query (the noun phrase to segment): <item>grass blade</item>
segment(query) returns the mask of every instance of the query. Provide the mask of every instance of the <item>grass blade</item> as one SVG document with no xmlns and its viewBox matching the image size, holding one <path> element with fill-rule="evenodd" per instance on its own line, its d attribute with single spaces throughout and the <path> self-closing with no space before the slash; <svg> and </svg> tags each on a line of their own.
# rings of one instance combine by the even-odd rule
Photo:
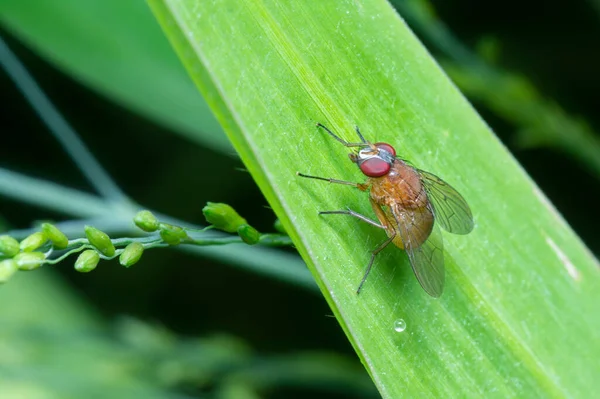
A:
<svg viewBox="0 0 600 399">
<path fill-rule="evenodd" d="M 597 262 L 430 57 L 386 1 L 356 3 L 351 1 L 296 3 L 260 0 L 205 2 L 186 0 L 149 0 L 150 5 L 190 73 L 258 184 L 294 239 L 341 324 L 384 397 L 548 397 L 585 396 L 597 385 L 600 323 L 596 310 L 600 277 Z M 416 166 L 438 174 L 464 194 L 475 213 L 476 229 L 469 237 L 446 235 L 447 290 L 438 301 L 424 294 L 411 274 L 405 255 L 400 251 L 385 251 L 359 297 L 354 293 L 371 249 L 384 239 L 381 233 L 354 220 L 319 218 L 316 211 L 349 208 L 371 215 L 366 196 L 349 188 L 298 180 L 295 171 L 348 180 L 360 179 L 358 171 L 345 159 L 344 149 L 315 129 L 314 122 L 323 122 L 350 141 L 354 124 L 359 124 L 367 139 L 390 142 Z M 403 333 L 394 332 L 394 321 L 403 319 L 407 326 Z"/>
</svg>

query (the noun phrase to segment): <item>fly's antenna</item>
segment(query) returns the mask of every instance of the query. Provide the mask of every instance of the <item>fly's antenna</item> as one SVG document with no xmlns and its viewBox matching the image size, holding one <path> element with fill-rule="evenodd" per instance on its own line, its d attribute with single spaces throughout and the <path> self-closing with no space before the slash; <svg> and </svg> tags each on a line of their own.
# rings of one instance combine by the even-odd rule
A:
<svg viewBox="0 0 600 399">
<path fill-rule="evenodd" d="M 364 138 L 360 132 L 357 126 L 356 130 L 359 136 L 362 141 L 361 143 L 351 143 L 346 141 L 342 139 L 331 131 L 331 130 L 322 124 L 317 122 L 316 126 L 324 129 L 329 135 L 342 144 L 347 147 L 364 147 L 369 145 L 369 144 Z"/>
<path fill-rule="evenodd" d="M 361 140 L 364 144 L 369 144 L 365 139 L 363 135 L 361 133 L 358 126 L 356 126 L 355 129 L 357 134 Z"/>
</svg>

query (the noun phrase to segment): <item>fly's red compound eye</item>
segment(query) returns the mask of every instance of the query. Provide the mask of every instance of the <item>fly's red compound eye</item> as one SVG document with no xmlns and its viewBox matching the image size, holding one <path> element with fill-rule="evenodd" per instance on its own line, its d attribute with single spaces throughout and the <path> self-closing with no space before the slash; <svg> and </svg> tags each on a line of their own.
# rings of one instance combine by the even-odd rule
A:
<svg viewBox="0 0 600 399">
<path fill-rule="evenodd" d="M 396 156 L 396 152 L 395 150 L 390 144 L 382 142 L 375 143 L 375 145 L 378 149 L 384 150 L 392 154 L 392 156 Z"/>
<path fill-rule="evenodd" d="M 385 175 L 389 172 L 391 167 L 390 163 L 389 163 L 378 157 L 375 157 L 364 160 L 359 166 L 363 174 L 369 177 L 380 177 Z"/>
</svg>

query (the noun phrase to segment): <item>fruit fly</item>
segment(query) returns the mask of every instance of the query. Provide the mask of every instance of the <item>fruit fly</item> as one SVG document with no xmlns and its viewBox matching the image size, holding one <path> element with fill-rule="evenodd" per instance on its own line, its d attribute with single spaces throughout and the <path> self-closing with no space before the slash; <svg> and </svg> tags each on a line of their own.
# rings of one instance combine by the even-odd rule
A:
<svg viewBox="0 0 600 399">
<path fill-rule="evenodd" d="M 370 202 L 378 220 L 373 220 L 352 210 L 323 211 L 319 214 L 338 214 L 349 215 L 386 231 L 388 238 L 372 251 L 371 258 L 356 293 L 361 290 L 372 268 L 375 257 L 391 243 L 406 251 L 412 268 L 419 283 L 426 292 L 433 297 L 440 297 L 443 290 L 445 278 L 442 236 L 437 225 L 451 233 L 463 235 L 472 231 L 474 224 L 471 210 L 463 197 L 451 186 L 433 174 L 416 168 L 397 156 L 394 147 L 387 143 L 381 142 L 371 143 L 364 138 L 357 126 L 356 131 L 361 142 L 347 142 L 320 123 L 316 125 L 344 146 L 357 149 L 348 156 L 368 179 L 365 183 L 358 183 L 297 173 L 301 177 L 326 181 L 332 183 L 353 186 L 360 190 L 369 192 Z"/>
</svg>

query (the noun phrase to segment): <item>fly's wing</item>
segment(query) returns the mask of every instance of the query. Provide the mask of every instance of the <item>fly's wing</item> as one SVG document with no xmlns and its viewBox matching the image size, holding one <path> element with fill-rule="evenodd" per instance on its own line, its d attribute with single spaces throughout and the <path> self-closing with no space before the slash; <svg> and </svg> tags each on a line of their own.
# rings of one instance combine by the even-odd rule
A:
<svg viewBox="0 0 600 399">
<path fill-rule="evenodd" d="M 411 266 L 419 283 L 426 292 L 433 297 L 437 298 L 441 296 L 444 287 L 445 277 L 442 234 L 436 223 L 433 224 L 432 230 L 427 239 L 421 245 L 418 237 L 422 233 L 419 229 L 428 224 L 416 220 L 423 214 L 411 212 L 407 212 L 393 206 L 391 210 L 398 225 L 397 232 L 399 234 L 410 261 Z"/>
<path fill-rule="evenodd" d="M 457 191 L 444 181 L 438 177 L 428 172 L 421 170 L 417 170 L 421 177 L 422 183 L 428 195 L 428 198 L 433 207 L 434 214 L 437 222 L 447 231 L 456 234 L 464 235 L 472 231 L 474 226 L 473 217 L 469 206 L 463 197 Z"/>
</svg>

